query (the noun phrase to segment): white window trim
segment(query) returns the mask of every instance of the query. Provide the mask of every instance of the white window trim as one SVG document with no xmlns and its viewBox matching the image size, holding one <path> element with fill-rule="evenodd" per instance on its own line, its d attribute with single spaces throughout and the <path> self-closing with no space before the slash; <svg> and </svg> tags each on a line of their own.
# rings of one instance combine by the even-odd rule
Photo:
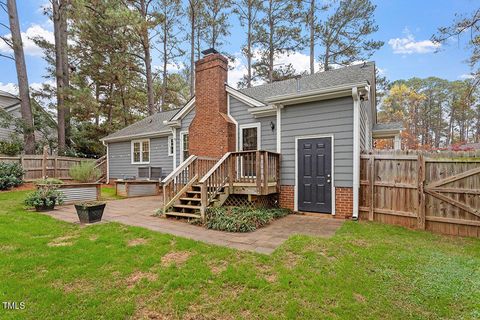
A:
<svg viewBox="0 0 480 320">
<path fill-rule="evenodd" d="M 243 124 L 239 126 L 239 151 L 243 151 L 243 129 L 256 128 L 257 128 L 257 150 L 261 150 L 261 124 L 262 123 L 258 122 L 257 123 Z"/>
<path fill-rule="evenodd" d="M 140 140 L 132 140 L 131 143 L 131 164 L 137 165 L 138 164 L 148 164 L 150 163 L 151 155 L 151 143 L 150 139 L 142 139 Z M 146 142 L 144 141 L 148 141 L 149 145 L 149 161 L 143 161 L 143 142 Z M 140 143 L 140 162 L 135 162 L 134 159 L 134 143 Z"/>
<path fill-rule="evenodd" d="M 295 175 L 294 198 L 294 211 L 298 211 L 298 142 L 299 140 L 315 138 L 331 138 L 331 187 L 331 191 L 332 211 L 331 215 L 334 216 L 336 213 L 335 209 L 336 205 L 335 200 L 335 172 L 334 161 L 335 157 L 334 136 L 333 134 L 329 134 L 325 135 L 318 135 L 296 136 L 295 139 Z"/>
<path fill-rule="evenodd" d="M 180 141 L 180 165 L 185 160 L 183 155 L 184 151 L 184 144 L 183 137 L 184 135 L 188 135 L 189 132 L 187 131 L 180 131 L 179 135 Z"/>
<path fill-rule="evenodd" d="M 168 139 L 167 145 L 168 151 L 168 156 L 173 156 L 175 151 L 174 149 L 172 152 L 171 147 L 174 147 L 174 138 L 173 136 L 169 136 Z"/>
</svg>

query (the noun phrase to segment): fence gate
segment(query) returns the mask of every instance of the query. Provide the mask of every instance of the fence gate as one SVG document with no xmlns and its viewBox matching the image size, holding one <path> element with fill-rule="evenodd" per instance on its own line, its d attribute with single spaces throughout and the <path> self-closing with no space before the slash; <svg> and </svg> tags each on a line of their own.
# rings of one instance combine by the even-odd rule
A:
<svg viewBox="0 0 480 320">
<path fill-rule="evenodd" d="M 377 150 L 361 155 L 361 162 L 360 218 L 392 224 L 402 225 L 407 227 L 430 230 L 436 232 L 455 235 L 480 237 L 480 152 L 446 152 L 438 153 L 416 152 L 382 151 Z"/>
</svg>

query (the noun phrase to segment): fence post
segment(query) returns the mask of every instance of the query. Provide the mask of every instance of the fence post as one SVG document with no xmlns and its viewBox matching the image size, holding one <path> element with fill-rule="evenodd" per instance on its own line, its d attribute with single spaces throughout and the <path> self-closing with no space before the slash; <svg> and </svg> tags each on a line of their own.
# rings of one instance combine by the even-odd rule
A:
<svg viewBox="0 0 480 320">
<path fill-rule="evenodd" d="M 268 157 L 268 153 L 267 151 L 263 151 L 263 176 L 264 190 L 264 194 L 267 195 L 269 186 L 268 185 L 269 164 Z"/>
<path fill-rule="evenodd" d="M 370 155 L 369 160 L 369 195 L 370 199 L 369 200 L 370 204 L 369 209 L 369 221 L 373 221 L 374 219 L 375 200 L 375 196 L 374 192 L 375 188 L 375 157 L 374 155 Z"/>
<path fill-rule="evenodd" d="M 54 178 L 58 178 L 58 159 L 56 155 L 54 158 Z"/>
<path fill-rule="evenodd" d="M 425 195 L 424 191 L 425 173 L 425 160 L 423 154 L 419 154 L 417 160 L 417 188 L 418 196 L 417 219 L 417 229 L 425 229 Z"/>
<path fill-rule="evenodd" d="M 256 182 L 257 194 L 261 194 L 261 154 L 259 150 L 257 150 L 255 154 L 255 160 L 256 158 L 255 165 L 255 176 Z"/>
<path fill-rule="evenodd" d="M 42 175 L 43 179 L 46 179 L 47 177 L 47 171 L 48 153 L 48 147 L 46 146 L 44 146 L 43 150 L 42 167 Z"/>
</svg>

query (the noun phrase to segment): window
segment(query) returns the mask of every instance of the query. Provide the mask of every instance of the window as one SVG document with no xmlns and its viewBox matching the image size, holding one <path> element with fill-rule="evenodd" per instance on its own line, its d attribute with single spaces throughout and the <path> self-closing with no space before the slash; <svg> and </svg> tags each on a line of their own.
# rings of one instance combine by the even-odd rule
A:
<svg viewBox="0 0 480 320">
<path fill-rule="evenodd" d="M 260 123 L 255 123 L 257 124 L 252 124 L 244 125 L 240 126 L 240 133 L 241 139 L 240 143 L 241 143 L 240 147 L 241 151 L 245 151 L 258 150 L 261 148 L 260 145 Z"/>
<path fill-rule="evenodd" d="M 144 164 L 149 163 L 150 159 L 150 140 L 146 139 L 148 140 L 140 140 L 132 141 L 131 147 L 132 157 L 132 164 Z"/>
<path fill-rule="evenodd" d="M 169 156 L 173 156 L 174 154 L 174 141 L 173 136 L 169 136 L 168 139 L 168 154 Z"/>
<path fill-rule="evenodd" d="M 186 160 L 189 156 L 189 137 L 188 132 L 180 132 L 181 146 L 181 157 L 180 161 L 182 162 Z"/>
</svg>

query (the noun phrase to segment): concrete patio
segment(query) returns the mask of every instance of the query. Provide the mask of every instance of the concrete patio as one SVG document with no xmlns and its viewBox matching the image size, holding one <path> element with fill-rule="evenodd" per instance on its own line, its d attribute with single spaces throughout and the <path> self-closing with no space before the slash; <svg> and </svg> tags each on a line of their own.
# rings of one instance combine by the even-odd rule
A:
<svg viewBox="0 0 480 320">
<path fill-rule="evenodd" d="M 155 231 L 213 244 L 242 250 L 253 251 L 266 254 L 270 254 L 279 246 L 291 236 L 295 234 L 301 234 L 322 237 L 331 237 L 344 221 L 327 217 L 308 215 L 291 215 L 273 222 L 265 227 L 250 233 L 232 233 L 206 229 L 202 227 L 196 226 L 177 220 L 152 216 L 161 205 L 162 199 L 158 196 L 153 197 L 129 198 L 128 199 L 107 201 L 107 205 L 102 220 L 106 222 L 112 221 L 122 223 L 127 225 L 143 227 Z M 54 211 L 44 213 L 57 219 L 73 223 L 79 223 L 74 206 L 69 205 L 57 207 Z"/>
</svg>

